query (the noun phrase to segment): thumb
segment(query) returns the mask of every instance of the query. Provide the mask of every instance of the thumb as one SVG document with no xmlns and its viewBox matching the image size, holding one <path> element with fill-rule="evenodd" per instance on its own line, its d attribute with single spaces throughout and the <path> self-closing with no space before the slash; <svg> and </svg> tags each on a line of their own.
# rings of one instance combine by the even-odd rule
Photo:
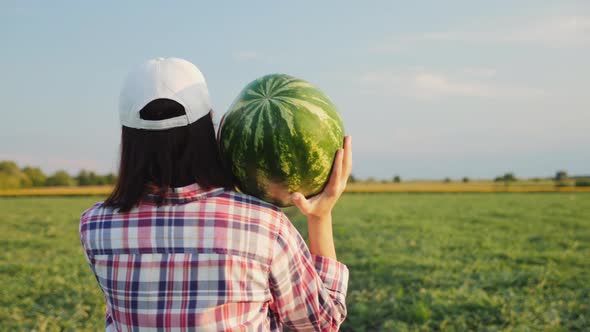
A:
<svg viewBox="0 0 590 332">
<path fill-rule="evenodd" d="M 300 193 L 296 192 L 292 194 L 291 195 L 291 199 L 294 204 L 302 213 L 306 215 L 309 213 L 310 209 L 310 202 Z"/>
</svg>

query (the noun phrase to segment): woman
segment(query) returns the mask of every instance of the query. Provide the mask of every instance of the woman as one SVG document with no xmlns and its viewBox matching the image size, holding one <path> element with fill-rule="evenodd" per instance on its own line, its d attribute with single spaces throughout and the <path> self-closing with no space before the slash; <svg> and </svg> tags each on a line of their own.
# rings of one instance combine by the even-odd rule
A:
<svg viewBox="0 0 590 332">
<path fill-rule="evenodd" d="M 122 91 L 120 101 L 120 118 L 122 126 L 121 158 L 118 181 L 112 194 L 83 213 L 80 224 L 80 236 L 87 260 L 104 294 L 107 306 L 106 331 L 149 330 L 209 331 L 280 331 L 283 324 L 294 330 L 337 331 L 346 314 L 345 298 L 348 280 L 348 268 L 337 261 L 332 235 L 331 211 L 343 190 L 351 168 L 351 140 L 345 137 L 344 148 L 337 152 L 330 180 L 322 193 L 308 200 L 298 193 L 292 194 L 293 201 L 308 219 L 310 248 L 280 209 L 257 199 L 231 190 L 230 176 L 224 173 L 218 154 L 207 87 L 201 72 L 189 62 L 174 58 L 158 58 L 145 63 L 129 74 Z"/>
</svg>

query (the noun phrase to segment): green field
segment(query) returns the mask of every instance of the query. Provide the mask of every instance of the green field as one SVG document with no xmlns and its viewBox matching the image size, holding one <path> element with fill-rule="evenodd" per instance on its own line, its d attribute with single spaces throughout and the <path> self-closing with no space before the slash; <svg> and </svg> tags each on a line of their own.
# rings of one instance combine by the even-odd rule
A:
<svg viewBox="0 0 590 332">
<path fill-rule="evenodd" d="M 503 194 L 419 194 L 385 193 L 380 194 L 345 194 L 334 213 L 334 229 L 339 259 L 349 266 L 351 273 L 348 301 L 348 317 L 341 330 L 349 331 L 590 331 L 590 193 Z M 79 213 L 99 199 L 94 197 L 48 197 L 44 198 L 0 198 L 0 284 L 0 331 L 36 330 L 41 331 L 97 331 L 103 329 L 104 305 L 102 296 L 83 258 L 77 234 Z M 305 234 L 305 220 L 293 210 L 287 210 L 295 224 Z"/>
</svg>

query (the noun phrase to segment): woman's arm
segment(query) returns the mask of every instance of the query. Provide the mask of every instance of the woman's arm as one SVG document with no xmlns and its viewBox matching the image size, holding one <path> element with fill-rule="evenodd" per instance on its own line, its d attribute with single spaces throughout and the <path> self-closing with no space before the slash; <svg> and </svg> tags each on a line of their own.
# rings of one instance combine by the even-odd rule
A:
<svg viewBox="0 0 590 332">
<path fill-rule="evenodd" d="M 332 224 L 332 210 L 345 188 L 352 169 L 352 140 L 350 136 L 344 137 L 343 149 L 338 150 L 336 154 L 330 178 L 324 190 L 319 194 L 307 200 L 302 194 L 298 193 L 292 194 L 292 200 L 299 210 L 307 217 L 308 223 L 308 228 L 309 248 L 312 254 L 326 257 L 336 259 L 336 253 L 333 239 Z"/>
<path fill-rule="evenodd" d="M 337 331 L 344 320 L 347 312 L 345 301 L 348 283 L 348 270 L 346 266 L 334 259 L 311 254 L 304 240 L 286 216 L 282 215 L 278 235 L 273 248 L 273 258 L 270 266 L 269 281 L 272 298 L 270 309 L 277 315 L 281 322 L 291 329 L 298 331 Z"/>
<path fill-rule="evenodd" d="M 329 181 L 322 193 L 309 199 L 298 193 L 291 195 L 294 203 L 308 219 L 309 247 L 288 219 L 283 215 L 279 232 L 273 251 L 273 259 L 270 270 L 270 286 L 273 297 L 270 307 L 285 325 L 294 330 L 337 331 L 344 320 L 347 312 L 345 301 L 348 283 L 348 270 L 344 264 L 337 262 L 332 230 L 332 210 L 344 189 L 351 170 L 352 163 L 351 138 L 345 136 L 344 147 L 337 152 Z"/>
</svg>

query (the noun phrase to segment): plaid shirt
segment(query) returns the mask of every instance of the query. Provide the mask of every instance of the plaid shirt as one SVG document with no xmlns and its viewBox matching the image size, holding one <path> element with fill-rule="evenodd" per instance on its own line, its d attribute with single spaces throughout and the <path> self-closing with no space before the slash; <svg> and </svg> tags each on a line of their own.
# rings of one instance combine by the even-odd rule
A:
<svg viewBox="0 0 590 332">
<path fill-rule="evenodd" d="M 335 260 L 311 254 L 302 237 L 279 208 L 249 196 L 220 188 L 204 191 L 195 184 L 186 187 L 170 189 L 164 205 L 157 207 L 151 194 L 128 213 L 118 213 L 116 209 L 102 207 L 100 201 L 83 213 L 80 222 L 80 236 L 87 260 L 106 299 L 106 331 L 281 331 L 283 324 L 294 330 L 337 331 L 346 314 L 345 299 L 348 281 L 347 267 Z"/>
</svg>

